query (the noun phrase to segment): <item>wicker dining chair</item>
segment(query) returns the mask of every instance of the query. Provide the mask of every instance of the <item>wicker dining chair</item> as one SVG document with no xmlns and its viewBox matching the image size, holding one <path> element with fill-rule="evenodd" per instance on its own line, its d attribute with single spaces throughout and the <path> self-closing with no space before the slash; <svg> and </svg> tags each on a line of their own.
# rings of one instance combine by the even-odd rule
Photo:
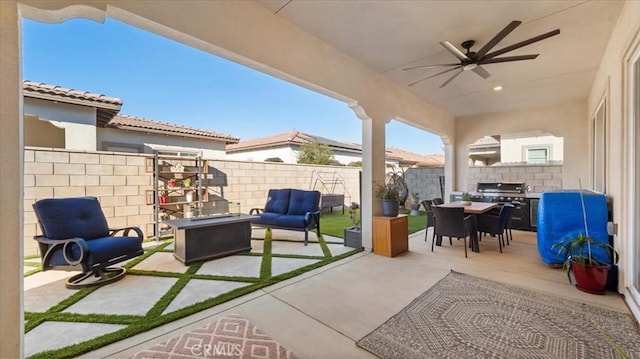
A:
<svg viewBox="0 0 640 359">
<path fill-rule="evenodd" d="M 471 215 L 465 216 L 464 209 L 463 207 L 444 207 L 432 206 L 435 221 L 434 226 L 434 232 L 432 244 L 432 252 L 437 236 L 441 242 L 442 236 L 454 237 L 460 239 L 460 238 L 464 239 L 465 259 L 467 256 L 467 242 L 466 238 L 470 236 L 472 241 L 475 235 L 475 216 Z"/>
</svg>

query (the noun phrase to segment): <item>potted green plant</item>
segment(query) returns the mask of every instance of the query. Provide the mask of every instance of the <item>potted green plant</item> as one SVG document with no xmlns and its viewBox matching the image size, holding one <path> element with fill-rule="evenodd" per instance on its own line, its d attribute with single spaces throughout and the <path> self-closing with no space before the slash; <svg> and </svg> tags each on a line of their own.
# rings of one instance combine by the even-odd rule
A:
<svg viewBox="0 0 640 359">
<path fill-rule="evenodd" d="M 376 196 L 382 203 L 382 212 L 384 216 L 391 217 L 397 217 L 399 210 L 399 190 L 395 184 L 391 183 L 384 183 L 386 184 L 378 185 L 376 192 Z"/>
<path fill-rule="evenodd" d="M 585 229 L 585 233 L 580 233 L 554 244 L 552 248 L 557 249 L 559 254 L 565 259 L 564 266 L 571 283 L 571 274 L 572 272 L 577 288 L 585 292 L 596 294 L 604 294 L 609 274 L 610 267 L 610 263 L 617 264 L 619 257 L 618 252 L 607 242 L 598 241 L 589 236 L 585 206 L 582 191 L 580 191 L 580 195 Z M 594 251 L 605 252 L 608 258 L 608 262 L 603 262 L 595 258 Z"/>
<path fill-rule="evenodd" d="M 463 192 L 461 196 L 461 198 L 462 204 L 466 205 L 470 205 L 472 202 L 472 198 L 469 192 Z"/>
</svg>

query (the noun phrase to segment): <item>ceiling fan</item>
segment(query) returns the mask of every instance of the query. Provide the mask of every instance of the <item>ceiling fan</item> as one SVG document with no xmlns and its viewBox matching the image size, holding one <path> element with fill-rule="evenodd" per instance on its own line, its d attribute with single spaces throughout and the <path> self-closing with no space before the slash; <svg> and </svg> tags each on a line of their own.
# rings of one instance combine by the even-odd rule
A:
<svg viewBox="0 0 640 359">
<path fill-rule="evenodd" d="M 531 60 L 537 58 L 539 54 L 500 57 L 498 56 L 517 49 L 556 35 L 560 33 L 559 29 L 554 30 L 517 43 L 492 52 L 488 52 L 494 47 L 518 26 L 523 22 L 519 21 L 512 21 L 479 50 L 476 52 L 470 51 L 475 43 L 474 39 L 465 41 L 460 45 L 467 51 L 464 53 L 446 40 L 439 43 L 457 58 L 461 62 L 457 63 L 427 65 L 404 68 L 403 71 L 423 68 L 450 67 L 450 68 L 414 82 L 408 85 L 412 86 L 426 80 L 452 71 L 456 71 L 453 75 L 440 86 L 440 88 L 445 86 L 464 71 L 473 71 L 478 75 L 485 79 L 492 75 L 480 65 L 514 61 Z"/>
</svg>

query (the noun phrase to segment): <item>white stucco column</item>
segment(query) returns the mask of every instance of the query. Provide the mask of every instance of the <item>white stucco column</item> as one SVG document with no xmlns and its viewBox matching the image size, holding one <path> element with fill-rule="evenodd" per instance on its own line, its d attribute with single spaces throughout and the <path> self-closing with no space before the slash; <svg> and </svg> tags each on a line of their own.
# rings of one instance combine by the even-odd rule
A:
<svg viewBox="0 0 640 359">
<path fill-rule="evenodd" d="M 3 170 L 0 179 L 0 247 L 0 261 L 2 268 L 0 272 L 0 351 L 0 358 L 21 358 L 23 354 L 23 269 L 22 265 L 23 211 L 23 136 L 21 98 L 22 90 L 21 69 L 20 22 L 17 5 L 14 1 L 0 1 L 0 83 L 0 154 L 0 161 Z"/>
<path fill-rule="evenodd" d="M 441 138 L 443 142 L 444 147 L 445 163 L 444 169 L 445 183 L 445 198 L 442 199 L 446 202 L 449 202 L 449 198 L 451 193 L 454 189 L 454 185 L 456 182 L 456 166 L 455 147 L 452 140 L 449 137 L 443 136 Z"/>
<path fill-rule="evenodd" d="M 356 104 L 351 104 L 350 107 L 362 121 L 362 177 L 361 210 L 362 246 L 368 251 L 372 251 L 372 239 L 373 217 L 381 214 L 381 206 L 380 201 L 375 198 L 375 185 L 384 183 L 385 177 L 385 128 L 386 122 L 382 116 L 374 118 L 369 117 L 363 108 Z"/>
</svg>

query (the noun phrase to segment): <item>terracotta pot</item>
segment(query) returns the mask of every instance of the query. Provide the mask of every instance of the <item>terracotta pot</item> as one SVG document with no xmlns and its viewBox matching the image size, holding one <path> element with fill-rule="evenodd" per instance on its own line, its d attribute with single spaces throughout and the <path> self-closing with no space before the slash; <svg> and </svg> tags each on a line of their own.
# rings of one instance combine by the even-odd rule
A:
<svg viewBox="0 0 640 359">
<path fill-rule="evenodd" d="M 572 269 L 576 283 L 577 288 L 582 291 L 594 294 L 605 294 L 605 290 L 608 276 L 609 266 L 605 265 L 582 265 L 576 262 L 572 262 Z"/>
</svg>

